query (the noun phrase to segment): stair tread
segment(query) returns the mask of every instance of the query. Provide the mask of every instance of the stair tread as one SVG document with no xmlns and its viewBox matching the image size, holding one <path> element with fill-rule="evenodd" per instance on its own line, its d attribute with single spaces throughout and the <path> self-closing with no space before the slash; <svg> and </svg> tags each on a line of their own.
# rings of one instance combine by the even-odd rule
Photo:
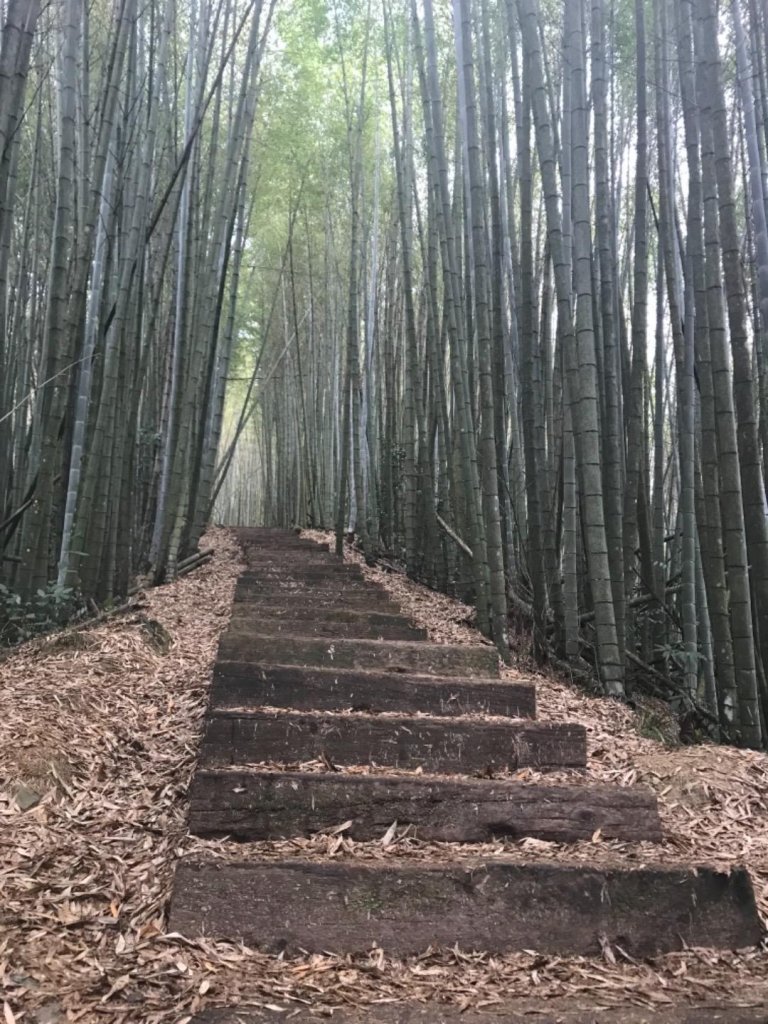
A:
<svg viewBox="0 0 768 1024">
<path fill-rule="evenodd" d="M 606 839 L 661 841 L 661 827 L 655 794 L 644 786 L 621 787 L 602 784 L 576 786 L 506 781 L 482 781 L 399 776 L 326 773 L 246 771 L 236 769 L 198 770 L 190 788 L 190 831 L 197 835 L 218 834 L 261 840 L 302 836 L 333 829 L 346 820 L 351 823 L 344 833 L 357 840 L 380 839 L 394 820 L 401 827 L 412 826 L 416 838 L 433 842 L 487 842 L 500 835 L 512 839 L 531 837 L 559 843 L 590 839 L 598 829 Z"/>
<path fill-rule="evenodd" d="M 200 751 L 200 763 L 207 766 L 266 761 L 306 761 L 325 756 L 335 763 L 388 765 L 469 774 L 494 768 L 516 769 L 524 767 L 582 768 L 586 766 L 586 731 L 580 724 L 544 723 L 522 719 L 485 719 L 465 717 L 407 716 L 386 714 L 278 711 L 235 711 L 214 709 L 208 713 Z"/>
<path fill-rule="evenodd" d="M 365 639 L 427 641 L 427 631 L 416 627 L 411 624 L 399 625 L 368 623 L 362 620 L 347 623 L 320 618 L 302 618 L 286 617 L 275 619 L 260 619 L 249 616 L 245 618 L 233 617 L 224 636 L 229 634 L 267 637 L 274 636 L 304 638 L 320 636 L 332 639 Z"/>
<path fill-rule="evenodd" d="M 248 568 L 239 575 L 238 580 L 244 583 L 258 582 L 262 580 L 285 580 L 289 582 L 313 581 L 325 579 L 334 584 L 347 580 L 359 582 L 365 579 L 359 567 L 332 561 L 314 566 L 298 560 L 288 566 L 281 560 L 274 561 Z"/>
<path fill-rule="evenodd" d="M 737 1004 L 711 1000 L 645 1007 L 637 1005 L 605 1006 L 594 997 L 588 999 L 568 998 L 518 998 L 480 1010 L 430 1004 L 406 1003 L 334 1008 L 332 1020 L 337 1024 L 767 1024 L 768 990 L 763 997 L 756 997 L 752 1005 Z M 265 1021 L 275 1022 L 275 1010 L 246 1004 L 238 1007 L 219 1007 L 206 1009 L 192 1018 L 191 1024 L 261 1024 Z M 314 1024 L 323 1019 L 311 1010 L 297 1010 L 292 1002 L 284 1008 L 290 1015 L 291 1024 Z"/>
<path fill-rule="evenodd" d="M 291 621 L 297 619 L 305 621 L 315 620 L 344 623 L 361 622 L 371 624 L 413 626 L 413 619 L 400 613 L 381 612 L 352 608 L 328 608 L 323 605 L 298 607 L 293 603 L 287 605 L 283 603 L 269 608 L 262 608 L 256 613 L 251 609 L 237 605 L 233 607 L 230 621 L 252 622 L 257 621 L 268 623 L 274 620 L 281 621 Z"/>
<path fill-rule="evenodd" d="M 245 661 L 305 665 L 343 669 L 356 668 L 377 668 L 389 671 L 418 671 L 422 674 L 484 676 L 498 676 L 498 657 L 495 649 L 484 646 L 465 646 L 429 643 L 421 641 L 390 641 L 343 639 L 332 640 L 249 636 L 243 637 L 225 633 L 220 640 L 219 657 L 228 661 Z"/>
<path fill-rule="evenodd" d="M 308 601 L 306 592 L 294 593 L 283 591 L 279 593 L 254 591 L 243 595 L 234 594 L 233 609 L 252 609 L 252 614 L 260 616 L 263 608 L 270 615 L 277 609 L 283 609 L 291 612 L 297 609 L 311 610 L 312 605 Z M 385 595 L 372 597 L 368 594 L 354 594 L 350 592 L 343 593 L 339 592 L 331 595 L 323 595 L 321 604 L 314 605 L 324 611 L 337 611 L 354 610 L 364 612 L 380 612 L 390 614 L 401 614 L 400 605 Z"/>
<path fill-rule="evenodd" d="M 365 953 L 374 943 L 395 956 L 417 953 L 436 946 L 499 952 L 528 949 L 551 954 L 598 955 L 605 943 L 617 944 L 631 955 L 654 955 L 691 946 L 741 948 L 758 944 L 763 934 L 748 873 L 741 867 L 727 873 L 704 867 L 664 865 L 627 868 L 533 861 L 491 861 L 449 863 L 260 861 L 189 858 L 178 862 L 168 928 L 191 937 L 203 935 L 255 944 L 268 951 Z"/>
<path fill-rule="evenodd" d="M 535 685 L 529 682 L 512 682 L 492 677 L 437 676 L 281 665 L 258 665 L 220 660 L 215 665 L 210 701 L 211 706 L 223 708 L 249 704 L 291 708 L 298 710 L 339 711 L 354 708 L 376 712 L 388 711 L 405 713 L 419 711 L 438 716 L 452 716 L 470 713 L 483 713 L 505 717 L 536 718 Z"/>
<path fill-rule="evenodd" d="M 369 582 L 359 573 L 352 572 L 340 567 L 323 567 L 317 570 L 293 568 L 282 566 L 276 566 L 268 570 L 247 570 L 238 577 L 237 585 L 241 590 L 249 588 L 266 586 L 272 588 L 286 587 L 300 589 L 329 589 L 336 588 L 355 589 L 385 593 L 378 584 Z"/>
<path fill-rule="evenodd" d="M 281 599 L 290 598 L 306 600 L 344 595 L 360 598 L 367 597 L 380 597 L 384 600 L 388 599 L 386 593 L 366 584 L 323 576 L 315 580 L 289 578 L 261 577 L 259 582 L 239 584 L 236 593 L 238 599 L 237 604 L 245 603 L 239 598 L 248 598 L 252 594 L 268 594 Z"/>
</svg>

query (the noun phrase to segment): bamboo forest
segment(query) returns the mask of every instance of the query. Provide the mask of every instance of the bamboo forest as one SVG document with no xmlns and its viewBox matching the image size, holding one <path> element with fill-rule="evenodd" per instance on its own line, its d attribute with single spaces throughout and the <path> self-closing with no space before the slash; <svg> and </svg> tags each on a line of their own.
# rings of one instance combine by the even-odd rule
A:
<svg viewBox="0 0 768 1024">
<path fill-rule="evenodd" d="M 0 616 L 5 643 L 27 636 L 39 619 L 61 621 L 120 603 L 133 588 L 170 580 L 196 559 L 208 523 L 333 530 L 338 551 L 352 542 L 369 563 L 404 569 L 412 579 L 465 601 L 503 660 L 521 645 L 589 690 L 629 701 L 642 693 L 665 701 L 691 735 L 762 749 L 768 738 L 768 10 L 759 0 L 0 0 Z"/>
</svg>

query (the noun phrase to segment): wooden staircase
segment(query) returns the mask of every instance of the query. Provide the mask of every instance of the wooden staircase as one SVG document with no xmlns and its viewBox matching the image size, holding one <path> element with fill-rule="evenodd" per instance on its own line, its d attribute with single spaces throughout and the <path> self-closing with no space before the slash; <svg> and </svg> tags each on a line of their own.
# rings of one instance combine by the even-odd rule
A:
<svg viewBox="0 0 768 1024">
<path fill-rule="evenodd" d="M 696 946 L 735 948 L 756 944 L 762 936 L 750 878 L 742 868 L 723 873 L 708 868 L 530 857 L 525 851 L 488 859 L 474 845 L 500 838 L 572 842 L 600 835 L 627 841 L 662 839 L 656 798 L 648 788 L 592 785 L 586 777 L 586 735 L 582 726 L 537 721 L 534 686 L 500 680 L 496 655 L 490 648 L 430 644 L 379 586 L 367 582 L 358 569 L 340 564 L 326 549 L 285 530 L 241 529 L 238 533 L 248 567 L 238 582 L 230 628 L 221 639 L 197 770 L 190 792 L 190 831 L 199 836 L 232 838 L 224 854 L 182 859 L 176 869 L 169 928 L 182 934 L 242 941 L 272 952 L 363 953 L 375 945 L 394 955 L 420 954 L 431 945 L 501 953 L 525 949 L 560 955 L 592 955 L 614 945 L 636 958 Z M 243 841 L 285 840 L 343 827 L 344 834 L 362 843 L 375 841 L 377 855 L 334 860 L 250 853 Z M 381 840 L 394 822 L 421 840 L 437 844 L 431 860 L 381 855 Z M 458 1021 L 449 1011 L 407 1008 L 356 1014 L 355 1021 Z M 552 784 L 493 777 L 526 767 L 572 772 L 574 780 Z M 230 1024 L 263 1020 L 259 1010 L 208 1010 L 195 1020 Z M 757 1021 L 757 1017 L 727 1015 L 700 1020 Z M 558 1020 L 581 1022 L 591 1019 L 565 1010 Z M 312 762 L 325 770 L 295 770 Z"/>
</svg>

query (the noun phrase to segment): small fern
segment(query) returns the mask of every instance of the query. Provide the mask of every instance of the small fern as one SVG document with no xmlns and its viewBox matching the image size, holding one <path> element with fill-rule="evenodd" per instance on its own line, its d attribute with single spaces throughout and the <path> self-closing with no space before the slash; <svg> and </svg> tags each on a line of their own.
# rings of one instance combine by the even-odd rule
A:
<svg viewBox="0 0 768 1024">
<path fill-rule="evenodd" d="M 78 594 L 71 588 L 53 583 L 38 590 L 30 600 L 24 602 L 19 594 L 0 584 L 0 644 L 7 646 L 22 642 L 32 637 L 47 633 L 64 625 L 77 616 L 82 606 Z"/>
</svg>

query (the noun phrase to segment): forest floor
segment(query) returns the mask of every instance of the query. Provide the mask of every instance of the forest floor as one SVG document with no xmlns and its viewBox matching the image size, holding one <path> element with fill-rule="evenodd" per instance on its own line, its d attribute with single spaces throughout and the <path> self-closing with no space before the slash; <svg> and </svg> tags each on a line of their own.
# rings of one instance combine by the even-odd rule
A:
<svg viewBox="0 0 768 1024">
<path fill-rule="evenodd" d="M 287 1021 L 292 1007 L 311 1007 L 330 1013 L 334 1007 L 406 1000 L 439 1000 L 463 1007 L 493 1006 L 514 995 L 547 1000 L 586 993 L 595 1007 L 626 1003 L 659 1008 L 676 1000 L 726 999 L 749 1007 L 768 1000 L 768 950 L 734 952 L 695 949 L 637 962 L 608 947 L 601 958 L 568 958 L 525 953 L 497 956 L 443 950 L 396 961 L 375 950 L 363 957 L 310 956 L 286 960 L 236 945 L 167 934 L 166 914 L 175 860 L 182 854 L 216 845 L 186 835 L 186 790 L 193 770 L 217 640 L 228 621 L 235 580 L 241 568 L 236 544 L 226 530 L 212 530 L 204 543 L 216 549 L 212 562 L 172 584 L 139 594 L 129 612 L 84 628 L 65 631 L 9 651 L 0 664 L 0 994 L 5 1024 L 61 1024 L 65 1021 L 147 1024 L 182 1024 L 208 1000 L 258 1003 Z M 591 842 L 565 846 L 533 840 L 488 844 L 476 849 L 484 858 L 521 856 L 598 860 L 617 856 L 626 864 L 674 860 L 716 865 L 745 864 L 751 871 L 762 915 L 768 918 L 768 755 L 709 745 L 676 748 L 645 736 L 648 720 L 614 701 L 587 696 L 569 684 L 528 664 L 523 638 L 514 666 L 504 671 L 509 678 L 535 678 L 541 720 L 582 722 L 588 729 L 590 780 L 650 784 L 659 796 L 666 840 L 660 845 L 607 842 L 597 833 Z M 364 567 L 365 574 L 383 584 L 436 642 L 485 643 L 468 624 L 472 609 L 387 571 Z M 353 856 L 431 858 L 453 852 L 403 836 L 383 843 L 355 843 L 338 834 L 277 845 L 285 855 L 343 858 Z M 527 769 L 514 777 L 533 780 L 537 775 Z"/>
</svg>

